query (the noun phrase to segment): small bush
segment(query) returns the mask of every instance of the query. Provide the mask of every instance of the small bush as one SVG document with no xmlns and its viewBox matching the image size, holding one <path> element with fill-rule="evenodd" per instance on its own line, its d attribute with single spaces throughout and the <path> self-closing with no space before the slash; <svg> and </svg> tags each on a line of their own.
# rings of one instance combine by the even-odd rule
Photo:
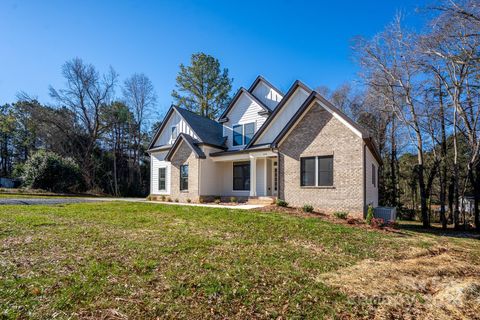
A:
<svg viewBox="0 0 480 320">
<path fill-rule="evenodd" d="M 288 206 L 288 202 L 285 202 L 287 201 L 281 199 L 277 199 L 276 201 L 276 205 L 282 207 L 286 207 Z"/>
<path fill-rule="evenodd" d="M 235 197 L 234 196 L 230 197 L 230 202 L 235 203 L 239 202 L 237 201 L 239 200 Z"/>
<path fill-rule="evenodd" d="M 170 202 L 172 202 L 172 199 L 169 197 L 167 197 L 167 201 Z"/>
<path fill-rule="evenodd" d="M 314 209 L 312 205 L 308 204 L 304 204 L 302 208 L 303 212 L 305 212 L 309 213 L 313 212 Z"/>
<path fill-rule="evenodd" d="M 166 201 L 166 196 L 164 195 L 161 196 L 161 201 Z"/>
<path fill-rule="evenodd" d="M 347 219 L 348 215 L 348 212 L 340 211 L 336 211 L 338 212 L 334 212 L 334 216 L 340 219 Z"/>
<path fill-rule="evenodd" d="M 177 198 L 175 198 L 175 202 L 178 203 L 179 201 L 179 199 Z"/>
<path fill-rule="evenodd" d="M 216 204 L 220 204 L 221 202 L 221 200 L 219 199 L 215 199 L 214 202 Z"/>
<path fill-rule="evenodd" d="M 191 199 L 189 198 L 186 199 L 187 203 L 191 203 Z"/>
<path fill-rule="evenodd" d="M 372 220 L 374 217 L 374 209 L 372 205 L 369 205 L 368 208 L 366 220 L 367 224 L 371 225 Z"/>
<path fill-rule="evenodd" d="M 147 201 L 149 201 L 153 200 L 153 197 L 150 195 L 149 194 L 146 198 Z"/>
</svg>

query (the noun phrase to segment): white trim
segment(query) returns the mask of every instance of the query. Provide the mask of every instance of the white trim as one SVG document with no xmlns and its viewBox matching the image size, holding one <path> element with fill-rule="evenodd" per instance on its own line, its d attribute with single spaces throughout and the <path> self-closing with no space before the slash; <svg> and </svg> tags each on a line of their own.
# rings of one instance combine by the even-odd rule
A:
<svg viewBox="0 0 480 320">
<path fill-rule="evenodd" d="M 264 195 L 267 196 L 267 184 L 268 186 L 267 179 L 267 170 L 268 172 L 267 168 L 268 168 L 267 162 L 267 158 L 264 158 Z"/>
</svg>

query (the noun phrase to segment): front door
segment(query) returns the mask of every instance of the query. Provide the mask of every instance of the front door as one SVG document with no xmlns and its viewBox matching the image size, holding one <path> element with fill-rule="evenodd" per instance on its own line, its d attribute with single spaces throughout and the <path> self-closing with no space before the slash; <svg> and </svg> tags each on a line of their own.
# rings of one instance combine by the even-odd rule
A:
<svg viewBox="0 0 480 320">
<path fill-rule="evenodd" d="M 272 172 L 272 186 L 273 186 L 272 190 L 272 194 L 273 196 L 277 196 L 278 194 L 278 163 L 275 159 L 275 161 L 273 161 Z"/>
</svg>

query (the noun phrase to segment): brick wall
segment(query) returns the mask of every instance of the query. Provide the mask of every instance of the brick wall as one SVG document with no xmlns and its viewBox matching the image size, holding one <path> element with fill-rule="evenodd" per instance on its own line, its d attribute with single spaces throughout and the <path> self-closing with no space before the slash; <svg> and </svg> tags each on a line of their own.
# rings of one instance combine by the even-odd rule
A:
<svg viewBox="0 0 480 320">
<path fill-rule="evenodd" d="M 318 210 L 329 213 L 342 210 L 359 217 L 363 217 L 363 140 L 346 126 L 316 103 L 307 112 L 290 133 L 279 146 L 280 193 L 279 197 L 286 200 L 290 205 L 300 207 L 306 204 L 311 204 Z M 333 187 L 300 187 L 300 156 L 321 156 L 323 155 L 333 155 Z"/>
<path fill-rule="evenodd" d="M 170 196 L 172 200 L 179 199 L 180 202 L 186 202 L 187 199 L 191 199 L 192 202 L 198 202 L 199 196 L 198 186 L 199 186 L 198 176 L 199 170 L 198 171 L 200 158 L 198 160 L 188 145 L 183 141 L 177 149 L 171 160 L 171 177 Z M 180 166 L 185 164 L 189 164 L 188 191 L 180 191 Z"/>
</svg>

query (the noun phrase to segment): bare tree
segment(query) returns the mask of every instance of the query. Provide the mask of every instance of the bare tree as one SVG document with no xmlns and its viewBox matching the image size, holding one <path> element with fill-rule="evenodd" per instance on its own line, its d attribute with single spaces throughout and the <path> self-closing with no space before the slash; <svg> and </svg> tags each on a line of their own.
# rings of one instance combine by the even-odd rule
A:
<svg viewBox="0 0 480 320">
<path fill-rule="evenodd" d="M 156 96 L 153 85 L 149 78 L 144 74 L 138 74 L 136 73 L 124 81 L 123 94 L 126 103 L 131 110 L 134 116 L 136 131 L 134 135 L 135 143 L 134 152 L 134 164 L 138 163 L 140 160 L 140 149 L 143 142 L 144 132 L 146 132 L 146 119 L 154 106 L 155 106 L 157 97 Z"/>
<path fill-rule="evenodd" d="M 459 216 L 459 181 L 460 177 L 459 170 L 457 144 L 457 132 L 464 134 L 468 142 L 470 151 L 467 167 L 467 176 L 474 190 L 475 208 L 475 225 L 480 231 L 480 215 L 479 211 L 480 191 L 480 131 L 479 127 L 480 119 L 479 95 L 480 83 L 480 18 L 480 7 L 477 2 L 469 1 L 461 2 L 448 1 L 444 6 L 434 7 L 442 13 L 430 23 L 433 31 L 421 38 L 421 44 L 420 49 L 427 59 L 425 65 L 435 75 L 444 91 L 452 107 L 454 116 L 454 178 L 455 198 L 454 221 L 456 228 L 460 227 Z M 462 191 L 462 196 L 465 195 L 466 182 Z"/>
<path fill-rule="evenodd" d="M 50 94 L 60 105 L 68 108 L 75 114 L 76 120 L 80 125 L 84 132 L 84 140 L 80 136 L 76 136 L 82 148 L 83 154 L 81 161 L 83 169 L 85 181 L 90 188 L 94 187 L 95 181 L 95 160 L 93 154 L 98 139 L 102 132 L 102 126 L 100 116 L 101 106 L 109 103 L 113 96 L 117 78 L 116 72 L 110 67 L 109 71 L 101 76 L 93 65 L 84 63 L 79 57 L 66 62 L 62 67 L 62 73 L 66 81 L 65 88 L 57 90 L 50 86 Z"/>
<path fill-rule="evenodd" d="M 371 42 L 360 39 L 357 43 L 356 49 L 360 63 L 364 71 L 364 78 L 369 86 L 380 89 L 377 92 L 388 92 L 385 88 L 392 88 L 395 97 L 393 101 L 391 95 L 385 95 L 385 98 L 390 100 L 390 105 L 395 115 L 409 130 L 411 141 L 415 145 L 417 153 L 417 174 L 420 193 L 421 213 L 424 227 L 429 227 L 430 223 L 427 204 L 428 191 L 425 179 L 425 161 L 424 156 L 425 146 L 424 137 L 421 126 L 421 118 L 423 114 L 423 106 L 419 97 L 423 90 L 420 71 L 414 55 L 414 46 L 417 40 L 415 35 L 402 29 L 399 16 L 393 23 L 387 27 L 385 31 L 376 36 Z"/>
</svg>

